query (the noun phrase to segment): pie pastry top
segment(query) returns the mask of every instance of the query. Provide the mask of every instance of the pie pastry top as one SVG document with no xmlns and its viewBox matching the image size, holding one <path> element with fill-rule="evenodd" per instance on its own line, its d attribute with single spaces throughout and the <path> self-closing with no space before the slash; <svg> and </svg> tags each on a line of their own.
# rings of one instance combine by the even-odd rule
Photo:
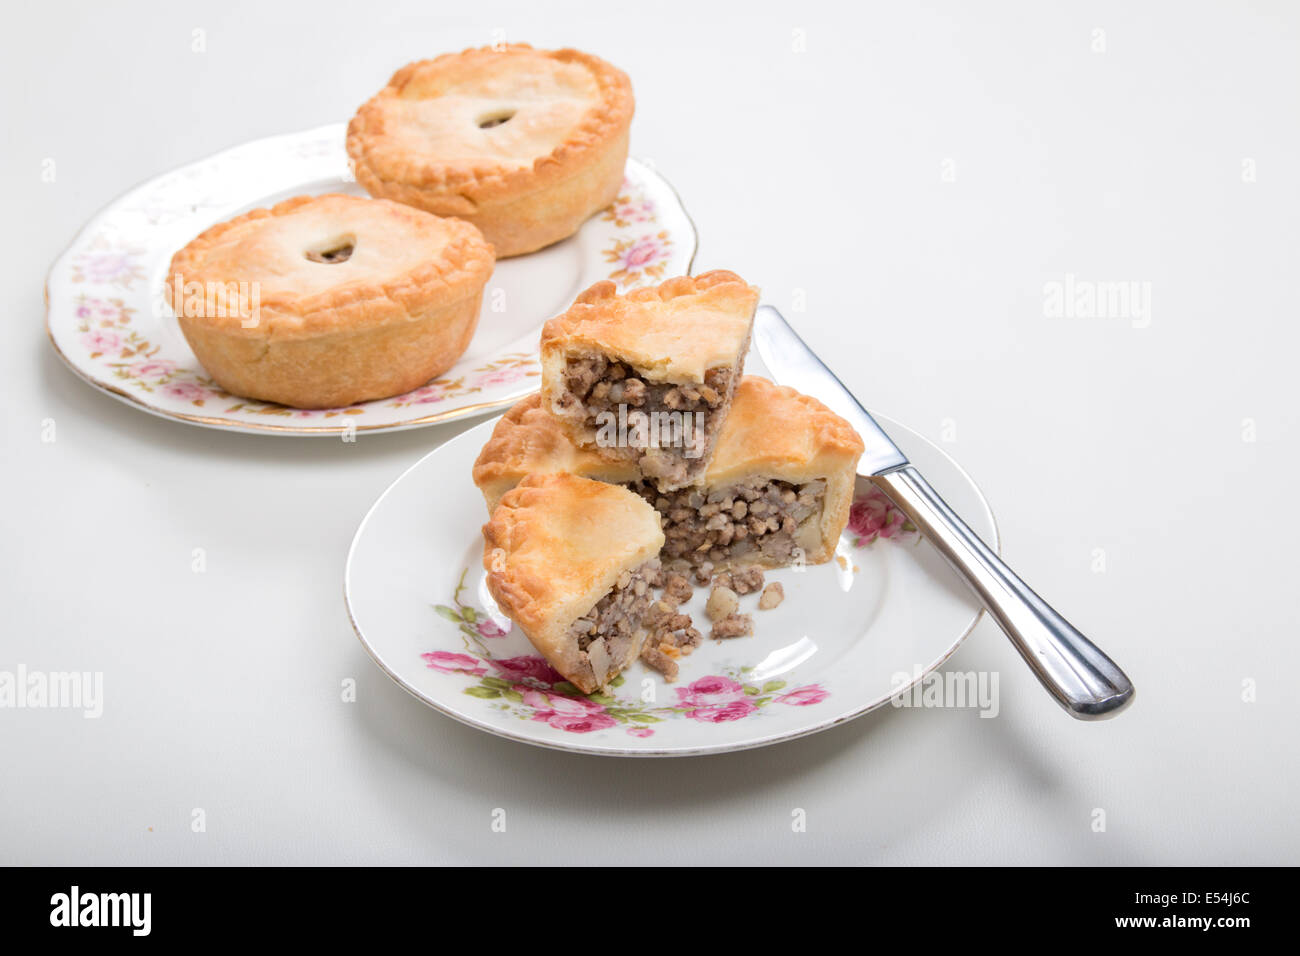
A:
<svg viewBox="0 0 1300 956">
<path fill-rule="evenodd" d="M 530 475 L 503 497 L 483 531 L 485 544 L 483 561 L 488 589 L 500 608 L 521 627 L 533 644 L 567 676 L 578 669 L 579 646 L 570 636 L 570 627 L 613 590 L 621 575 L 655 559 L 665 540 L 655 508 L 625 488 L 567 474 Z"/>
<path fill-rule="evenodd" d="M 440 218 L 398 203 L 339 194 L 296 197 L 213 226 L 174 255 L 166 282 L 177 314 L 196 323 L 254 337 L 280 339 L 324 334 L 395 322 L 478 295 L 493 270 L 494 257 L 477 229 L 461 220 Z M 241 296 L 242 310 L 223 298 L 230 283 L 256 283 L 259 316 L 255 325 L 250 325 L 248 296 Z M 203 284 L 206 308 L 193 309 L 183 286 L 193 281 Z"/>
<path fill-rule="evenodd" d="M 480 225 L 501 256 L 518 254 L 572 233 L 588 215 L 612 201 L 622 181 L 634 101 L 628 76 L 605 61 L 577 50 L 538 51 L 526 44 L 501 44 L 409 64 L 394 75 L 387 86 L 361 108 L 348 126 L 347 146 L 359 182 L 369 191 L 443 215 L 466 217 Z M 567 188 L 536 207 L 524 203 L 498 218 L 491 209 L 563 186 Z"/>
<path fill-rule="evenodd" d="M 782 480 L 796 484 L 837 475 L 852 475 L 864 448 L 863 441 L 850 424 L 815 398 L 757 376 L 745 376 L 741 381 L 703 482 L 706 486 L 715 487 L 757 477 Z"/>
<path fill-rule="evenodd" d="M 654 287 L 635 289 L 619 295 L 613 281 L 600 281 L 579 295 L 571 309 L 544 325 L 541 340 L 544 396 L 555 397 L 561 389 L 566 356 L 594 352 L 629 364 L 650 382 L 703 383 L 709 369 L 733 365 L 743 354 L 748 341 L 759 292 L 731 271 L 715 270 L 692 277 L 676 277 Z"/>
</svg>

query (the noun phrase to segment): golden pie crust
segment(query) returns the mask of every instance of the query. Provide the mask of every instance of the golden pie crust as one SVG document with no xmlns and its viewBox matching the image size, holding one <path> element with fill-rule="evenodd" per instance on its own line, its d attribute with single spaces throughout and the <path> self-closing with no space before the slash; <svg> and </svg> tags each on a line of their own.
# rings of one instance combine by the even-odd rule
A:
<svg viewBox="0 0 1300 956">
<path fill-rule="evenodd" d="M 542 406 L 540 393 L 533 393 L 510 408 L 497 423 L 475 462 L 472 471 L 473 481 L 484 496 L 489 514 L 494 511 L 503 495 L 529 474 L 567 473 L 612 484 L 624 484 L 636 481 L 641 477 L 639 469 L 632 460 L 611 461 L 600 456 L 594 450 L 581 448 L 574 443 L 568 431 Z"/>
<path fill-rule="evenodd" d="M 329 194 L 297 197 L 211 227 L 174 255 L 167 279 L 168 296 L 185 337 L 202 365 L 221 388 L 240 396 L 302 408 L 336 408 L 412 390 L 449 369 L 467 348 L 477 323 L 483 289 L 493 269 L 493 251 L 475 227 L 458 219 L 446 219 L 391 201 Z"/>
<path fill-rule="evenodd" d="M 704 490 L 727 487 L 750 479 L 778 480 L 799 484 L 823 479 L 827 483 L 816 543 L 805 551 L 810 564 L 829 560 L 846 525 L 853 499 L 857 464 L 865 445 L 851 425 L 816 399 L 752 374 L 740 381 L 709 466 L 698 486 Z M 568 432 L 542 406 L 540 395 L 534 394 L 516 404 L 499 420 L 473 466 L 473 477 L 491 513 L 503 496 L 527 476 L 565 472 L 603 482 L 628 485 L 641 477 L 632 462 L 612 462 L 574 444 Z"/>
<path fill-rule="evenodd" d="M 554 406 L 563 390 L 564 363 L 570 355 L 597 353 L 630 365 L 648 381 L 699 384 L 711 368 L 742 367 L 760 291 L 728 270 L 714 270 L 695 276 L 674 277 L 654 287 L 637 288 L 619 295 L 615 282 L 601 280 L 580 294 L 568 311 L 545 324 L 540 341 L 544 398 Z"/>
<path fill-rule="evenodd" d="M 656 557 L 665 542 L 658 515 L 652 506 L 625 488 L 567 474 L 529 475 L 503 497 L 483 529 L 486 584 L 496 603 L 558 671 L 587 694 L 598 689 L 570 628 L 611 591 L 623 572 L 630 572 Z"/>
<path fill-rule="evenodd" d="M 347 147 L 358 183 L 373 195 L 402 202 L 442 216 L 456 216 L 476 224 L 502 258 L 531 252 L 572 235 L 592 214 L 614 202 L 623 181 L 634 101 L 628 76 L 597 57 L 571 49 L 539 51 L 526 44 L 505 44 L 444 55 L 405 66 L 354 117 L 348 127 Z"/>
</svg>

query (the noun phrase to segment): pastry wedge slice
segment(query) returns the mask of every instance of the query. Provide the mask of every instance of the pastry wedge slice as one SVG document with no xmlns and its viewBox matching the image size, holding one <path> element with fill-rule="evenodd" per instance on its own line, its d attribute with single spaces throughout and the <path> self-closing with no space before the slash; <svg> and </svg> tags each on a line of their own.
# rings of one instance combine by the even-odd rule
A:
<svg viewBox="0 0 1300 956">
<path fill-rule="evenodd" d="M 598 691 L 639 656 L 656 600 L 651 585 L 659 574 L 658 554 L 665 540 L 655 508 L 626 488 L 561 473 L 525 477 L 518 486 L 503 496 L 483 530 L 488 589 L 502 611 L 521 628 L 532 644 L 565 678 L 586 694 Z"/>
<path fill-rule="evenodd" d="M 515 404 L 499 419 L 473 465 L 472 478 L 484 498 L 490 517 L 504 494 L 516 486 L 529 474 L 567 473 L 607 483 L 629 485 L 639 482 L 642 473 L 632 459 L 611 460 L 603 457 L 594 449 L 577 446 L 565 426 L 543 406 L 540 393 L 533 393 Z"/>
<path fill-rule="evenodd" d="M 738 385 L 709 466 L 697 485 L 665 493 L 639 475 L 633 462 L 609 462 L 590 450 L 578 447 L 534 395 L 520 402 L 498 422 L 474 465 L 473 477 L 490 509 L 527 475 L 568 472 L 596 480 L 624 485 L 638 493 L 662 515 L 666 544 L 660 556 L 665 567 L 696 567 L 708 562 L 716 568 L 820 563 L 830 560 L 849 517 L 862 441 L 850 424 L 815 399 L 757 376 L 745 376 Z"/>
<path fill-rule="evenodd" d="M 695 482 L 706 470 L 719 432 L 725 422 L 748 349 L 758 291 L 732 272 L 714 271 L 694 277 L 676 277 L 656 286 L 618 294 L 614 282 L 601 281 L 582 293 L 566 313 L 546 323 L 541 339 L 543 405 L 568 431 L 574 443 L 612 461 L 631 461 L 661 490 L 679 489 Z"/>
</svg>

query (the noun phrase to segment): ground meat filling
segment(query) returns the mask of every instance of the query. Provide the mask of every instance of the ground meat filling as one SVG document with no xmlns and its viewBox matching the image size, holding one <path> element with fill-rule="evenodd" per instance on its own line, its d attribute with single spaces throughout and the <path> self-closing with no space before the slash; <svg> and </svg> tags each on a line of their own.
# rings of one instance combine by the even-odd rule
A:
<svg viewBox="0 0 1300 956">
<path fill-rule="evenodd" d="M 590 611 L 571 626 L 570 635 L 578 644 L 581 659 L 589 666 L 596 684 L 600 687 L 625 668 L 639 653 L 644 635 L 645 617 L 656 599 L 652 587 L 660 573 L 660 561 L 656 558 L 631 571 L 622 572 L 613 589 L 598 601 Z"/>
<path fill-rule="evenodd" d="M 618 416 L 619 406 L 626 406 L 629 416 L 634 410 L 647 416 L 647 431 L 640 435 L 629 426 L 627 456 L 639 458 L 642 473 L 670 487 L 684 483 L 703 471 L 713 440 L 712 418 L 730 402 L 732 370 L 728 368 L 709 369 L 702 384 L 653 383 L 639 377 L 631 366 L 597 354 L 568 360 L 564 374 L 565 389 L 558 403 L 562 411 L 582 416 L 585 424 L 598 432 L 604 412 Z M 691 413 L 690 419 L 670 413 Z"/>
<path fill-rule="evenodd" d="M 641 651 L 641 659 L 646 665 L 659 672 L 670 682 L 676 679 L 679 673 L 679 659 L 690 655 L 702 640 L 702 633 L 695 627 L 691 615 L 679 612 L 677 601 L 665 590 L 665 596 L 657 604 L 648 617 L 651 622 L 650 631 Z"/>
<path fill-rule="evenodd" d="M 800 485 L 777 480 L 758 480 L 704 492 L 696 487 L 662 493 L 644 481 L 632 487 L 662 515 L 666 544 L 660 555 L 668 567 L 698 566 L 706 562 L 716 564 L 761 556 L 770 566 L 782 566 L 797 560 L 796 548 L 807 550 L 815 546 L 820 534 L 818 526 L 824 503 L 826 482 L 819 480 Z"/>
</svg>

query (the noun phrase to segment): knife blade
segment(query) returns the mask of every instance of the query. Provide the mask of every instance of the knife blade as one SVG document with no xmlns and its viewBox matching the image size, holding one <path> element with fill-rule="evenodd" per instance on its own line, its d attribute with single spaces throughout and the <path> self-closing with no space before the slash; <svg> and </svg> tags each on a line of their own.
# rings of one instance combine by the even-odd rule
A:
<svg viewBox="0 0 1300 956">
<path fill-rule="evenodd" d="M 1072 716 L 1087 721 L 1115 715 L 1133 700 L 1134 685 L 1116 664 L 1031 589 L 999 558 L 935 491 L 855 397 L 805 343 L 774 307 L 763 305 L 756 311 L 752 342 L 776 381 L 818 399 L 855 427 L 866 447 L 857 472 L 872 481 L 914 524 L 972 590 L 1052 696 Z"/>
<path fill-rule="evenodd" d="M 859 474 L 876 475 L 907 465 L 908 460 L 874 419 L 823 362 L 813 353 L 774 307 L 762 305 L 756 311 L 752 337 L 753 345 L 778 382 L 817 398 L 852 425 L 863 439 L 866 449 L 859 463 Z"/>
</svg>

